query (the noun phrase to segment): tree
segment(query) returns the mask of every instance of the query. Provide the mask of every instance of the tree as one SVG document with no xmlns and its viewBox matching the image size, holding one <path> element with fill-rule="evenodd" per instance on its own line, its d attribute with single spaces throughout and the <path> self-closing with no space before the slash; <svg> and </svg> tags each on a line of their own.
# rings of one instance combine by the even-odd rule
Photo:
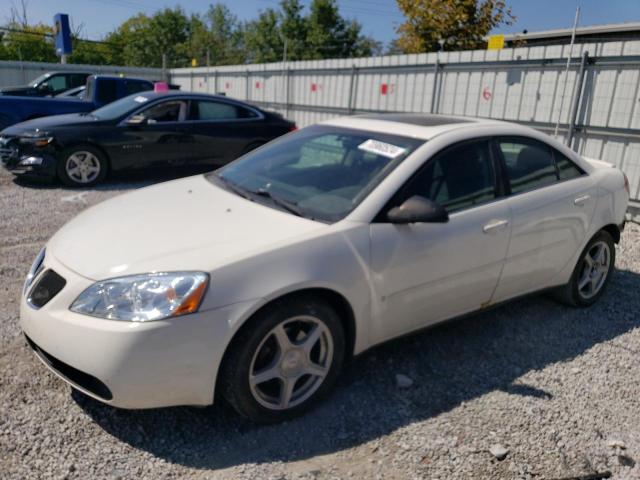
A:
<svg viewBox="0 0 640 480">
<path fill-rule="evenodd" d="M 190 63 L 188 39 L 189 41 L 191 30 L 191 21 L 180 7 L 168 8 L 159 11 L 150 17 L 142 13 L 128 19 L 113 32 L 107 36 L 106 41 L 113 44 L 123 45 L 123 57 L 124 65 L 154 67 L 161 67 L 163 53 L 167 58 L 167 65 L 171 67 L 186 66 Z"/>
<path fill-rule="evenodd" d="M 235 15 L 223 4 L 210 5 L 204 16 L 200 17 L 196 16 L 192 17 L 191 44 L 194 51 L 193 58 L 196 58 L 201 65 L 205 65 L 208 51 L 211 64 L 218 65 L 244 63 L 245 59 L 243 31 L 242 26 Z"/>
<path fill-rule="evenodd" d="M 515 19 L 504 0 L 397 0 L 397 4 L 406 18 L 406 22 L 399 26 L 398 33 L 397 45 L 405 53 L 418 53 L 438 50 L 439 40 L 443 40 L 445 50 L 461 50 L 483 48 L 485 44 L 484 37 L 494 28 L 502 24 L 511 25 Z"/>
<path fill-rule="evenodd" d="M 258 19 L 247 23 L 245 27 L 245 44 L 247 52 L 247 60 L 254 63 L 273 62 L 281 60 L 284 52 L 284 44 L 283 39 L 280 34 L 279 19 L 278 13 L 273 9 L 269 8 L 260 13 Z"/>
</svg>

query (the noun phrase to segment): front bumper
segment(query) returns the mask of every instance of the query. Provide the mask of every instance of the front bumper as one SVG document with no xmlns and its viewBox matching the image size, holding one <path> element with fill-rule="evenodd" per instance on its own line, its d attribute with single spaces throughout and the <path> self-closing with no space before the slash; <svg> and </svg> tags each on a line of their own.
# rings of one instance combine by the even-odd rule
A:
<svg viewBox="0 0 640 480">
<path fill-rule="evenodd" d="M 66 268 L 47 252 L 44 271 L 51 268 L 67 280 L 65 287 L 45 305 L 37 310 L 27 304 L 24 297 L 21 302 L 21 326 L 30 344 L 42 362 L 54 373 L 80 391 L 107 404 L 123 408 L 150 408 L 180 405 L 208 405 L 213 403 L 215 382 L 224 351 L 231 338 L 236 321 L 250 306 L 249 302 L 170 319 L 145 323 L 105 320 L 70 312 L 69 307 L 78 294 L 93 282 Z"/>
<path fill-rule="evenodd" d="M 4 137 L 0 143 L 0 165 L 9 171 L 14 174 L 22 174 L 52 178 L 56 176 L 56 159 L 55 152 L 50 148 L 37 149 L 33 148 L 26 148 L 18 144 L 17 139 L 6 139 Z M 24 161 L 30 157 L 36 158 L 38 163 Z"/>
</svg>

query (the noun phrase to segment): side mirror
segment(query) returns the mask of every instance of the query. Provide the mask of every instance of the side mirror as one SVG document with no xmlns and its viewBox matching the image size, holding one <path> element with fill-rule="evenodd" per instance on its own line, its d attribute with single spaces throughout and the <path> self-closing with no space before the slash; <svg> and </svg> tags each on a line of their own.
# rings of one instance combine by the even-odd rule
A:
<svg viewBox="0 0 640 480">
<path fill-rule="evenodd" d="M 392 223 L 398 224 L 421 223 L 444 223 L 448 222 L 449 218 L 447 211 L 441 206 L 433 201 L 421 196 L 415 195 L 404 201 L 400 206 L 392 208 L 387 214 L 387 219 Z"/>
<path fill-rule="evenodd" d="M 134 115 L 129 118 L 126 122 L 127 125 L 134 126 L 141 125 L 145 123 L 146 123 L 146 119 L 144 115 L 138 114 L 139 115 Z"/>
</svg>

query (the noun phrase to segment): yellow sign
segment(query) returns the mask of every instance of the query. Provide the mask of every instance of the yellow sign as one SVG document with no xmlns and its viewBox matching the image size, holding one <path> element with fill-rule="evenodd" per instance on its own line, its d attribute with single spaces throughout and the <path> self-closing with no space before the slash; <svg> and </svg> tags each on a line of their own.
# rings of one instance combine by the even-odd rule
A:
<svg viewBox="0 0 640 480">
<path fill-rule="evenodd" d="M 503 49 L 505 45 L 505 35 L 503 34 L 499 34 L 495 35 L 489 36 L 488 43 L 488 50 L 496 50 Z"/>
<path fill-rule="evenodd" d="M 192 67 L 197 67 L 197 59 L 193 58 L 192 57 L 191 63 Z"/>
</svg>

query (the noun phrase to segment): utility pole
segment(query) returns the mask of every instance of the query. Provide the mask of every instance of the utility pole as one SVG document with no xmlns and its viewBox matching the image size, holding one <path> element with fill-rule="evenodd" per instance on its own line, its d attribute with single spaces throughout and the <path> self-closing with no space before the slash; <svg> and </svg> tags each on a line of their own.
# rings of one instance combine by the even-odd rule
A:
<svg viewBox="0 0 640 480">
<path fill-rule="evenodd" d="M 566 66 L 565 75 L 560 102 L 558 116 L 556 124 L 554 131 L 554 136 L 558 135 L 560 120 L 561 122 L 562 110 L 565 94 L 570 66 L 571 61 L 573 52 L 573 48 L 575 41 L 576 30 L 578 24 L 580 11 L 580 7 L 577 5 L 576 11 L 571 39 L 570 44 L 570 48 Z"/>
<path fill-rule="evenodd" d="M 287 38 L 280 34 L 281 38 L 283 42 L 283 51 L 282 68 L 282 72 L 281 76 L 282 80 L 282 90 L 284 98 L 283 104 L 287 104 L 288 96 L 288 91 L 287 93 L 288 87 L 287 82 L 285 78 L 286 72 L 287 52 L 288 42 Z"/>
</svg>

